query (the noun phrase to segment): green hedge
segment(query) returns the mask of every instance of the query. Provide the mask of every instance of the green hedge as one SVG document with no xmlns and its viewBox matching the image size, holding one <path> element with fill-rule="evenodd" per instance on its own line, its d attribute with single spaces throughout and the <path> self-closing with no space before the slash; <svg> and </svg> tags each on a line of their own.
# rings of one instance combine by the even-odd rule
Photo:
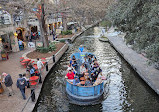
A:
<svg viewBox="0 0 159 112">
<path fill-rule="evenodd" d="M 38 47 L 37 46 L 36 51 L 42 53 L 46 53 L 50 51 L 51 52 L 56 50 L 56 45 L 55 44 L 57 43 L 53 42 L 51 43 L 50 43 L 48 48 L 44 47 Z"/>
<path fill-rule="evenodd" d="M 111 21 L 107 20 L 105 20 L 101 22 L 100 25 L 101 26 L 105 27 L 109 27 L 109 29 L 112 25 Z"/>
<path fill-rule="evenodd" d="M 62 33 L 60 34 L 65 35 L 71 35 L 72 33 L 72 31 L 70 30 L 65 30 L 67 31 L 62 31 Z"/>
<path fill-rule="evenodd" d="M 63 40 L 58 40 L 62 43 L 65 43 L 65 39 L 61 39 Z"/>
<path fill-rule="evenodd" d="M 49 48 L 42 47 L 38 47 L 37 46 L 36 51 L 41 53 L 45 53 L 49 52 Z"/>
</svg>

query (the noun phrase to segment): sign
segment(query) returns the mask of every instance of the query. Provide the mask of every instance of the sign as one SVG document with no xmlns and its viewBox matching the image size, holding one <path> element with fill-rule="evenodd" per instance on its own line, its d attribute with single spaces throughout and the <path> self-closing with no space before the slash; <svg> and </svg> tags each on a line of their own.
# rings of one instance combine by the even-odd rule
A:
<svg viewBox="0 0 159 112">
<path fill-rule="evenodd" d="M 35 43 L 31 42 L 28 42 L 28 47 L 33 48 L 35 48 Z"/>
<path fill-rule="evenodd" d="M 43 47 L 43 43 L 39 41 L 40 42 L 36 42 L 36 47 Z"/>
<path fill-rule="evenodd" d="M 56 29 L 56 34 L 61 34 L 61 29 Z"/>
</svg>

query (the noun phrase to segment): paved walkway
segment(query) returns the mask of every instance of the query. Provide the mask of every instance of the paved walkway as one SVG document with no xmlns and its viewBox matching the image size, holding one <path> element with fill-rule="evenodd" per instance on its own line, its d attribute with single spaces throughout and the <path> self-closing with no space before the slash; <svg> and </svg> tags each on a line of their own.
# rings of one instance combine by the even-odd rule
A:
<svg viewBox="0 0 159 112">
<path fill-rule="evenodd" d="M 31 49 L 25 49 L 27 50 L 20 51 L 16 53 L 10 53 L 9 56 L 9 60 L 5 61 L 0 61 L 0 74 L 2 74 L 2 72 L 6 72 L 6 73 L 10 74 L 13 80 L 13 88 L 15 95 L 10 97 L 8 97 L 7 92 L 8 92 L 6 88 L 4 87 L 6 86 L 3 86 L 5 91 L 3 94 L 0 94 L 0 112 L 20 112 L 22 108 L 22 107 L 26 102 L 28 100 L 23 100 L 22 96 L 19 90 L 16 86 L 16 83 L 18 76 L 19 78 L 18 74 L 23 73 L 25 73 L 25 70 L 21 65 L 19 61 L 20 61 L 20 56 L 21 58 L 22 54 L 30 50 Z M 30 90 L 28 89 L 26 89 L 26 96 L 27 98 L 30 94 Z"/>
<path fill-rule="evenodd" d="M 110 42 L 113 46 L 122 56 L 132 67 L 146 83 L 158 94 L 159 94 L 159 70 L 158 70 L 151 66 L 148 66 L 147 61 L 147 59 L 140 54 L 137 53 L 127 46 L 126 45 L 123 40 L 122 38 L 117 35 L 116 36 L 117 32 L 115 35 L 113 34 L 114 30 L 112 28 L 108 31 L 109 32 L 105 34 L 106 38 L 107 36 Z M 112 35 L 114 36 L 111 36 Z"/>
<path fill-rule="evenodd" d="M 10 53 L 9 56 L 9 60 L 3 61 L 0 60 L 0 73 L 1 75 L 4 71 L 5 72 L 11 75 L 13 82 L 13 88 L 15 95 L 8 97 L 8 91 L 4 85 L 3 85 L 5 92 L 2 94 L 0 94 L 0 112 L 21 112 L 29 97 L 30 97 L 30 92 L 31 94 L 30 88 L 26 89 L 26 95 L 27 99 L 25 100 L 23 100 L 21 93 L 17 87 L 16 86 L 16 82 L 18 78 L 20 73 L 22 74 L 25 73 L 26 69 L 22 66 L 21 66 L 20 62 L 20 58 L 22 55 L 23 54 L 33 49 L 29 48 L 26 48 L 28 49 L 14 53 Z M 35 103 L 30 100 L 29 101 L 27 104 L 25 110 L 24 108 L 24 112 L 31 112 L 33 110 L 39 95 L 41 90 L 42 84 L 38 84 L 38 85 L 35 91 L 36 99 Z M 67 43 L 64 47 L 63 45 L 63 49 L 59 50 L 59 52 L 57 52 L 55 56 L 56 62 L 59 60 L 62 55 L 66 50 L 68 47 Z M 43 81 L 46 76 L 48 72 L 45 68 L 42 74 Z M 50 60 L 48 64 L 49 66 L 49 71 L 55 63 L 54 64 L 52 60 Z"/>
</svg>

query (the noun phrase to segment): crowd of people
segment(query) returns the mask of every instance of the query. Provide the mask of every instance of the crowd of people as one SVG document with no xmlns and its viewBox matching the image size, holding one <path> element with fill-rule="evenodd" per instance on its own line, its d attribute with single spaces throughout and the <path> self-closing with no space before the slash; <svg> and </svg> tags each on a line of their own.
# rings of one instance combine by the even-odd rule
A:
<svg viewBox="0 0 159 112">
<path fill-rule="evenodd" d="M 18 78 L 16 83 L 17 89 L 18 87 L 20 91 L 24 100 L 26 99 L 25 93 L 25 89 L 28 88 L 30 88 L 30 80 L 29 78 L 33 76 L 38 76 L 39 78 L 39 83 L 42 83 L 41 76 L 41 72 L 42 74 L 41 70 L 44 66 L 42 62 L 42 61 L 39 60 L 39 58 L 37 58 L 37 67 L 38 69 L 36 70 L 31 63 L 27 66 L 26 71 L 26 73 L 20 74 L 19 73 L 19 78 Z M 4 83 L 9 92 L 8 91 L 8 96 L 13 96 L 15 94 L 12 88 L 13 82 L 11 75 L 8 74 L 4 72 L 2 73 L 3 79 L 1 83 Z"/>
<path fill-rule="evenodd" d="M 84 61 L 82 61 L 82 64 L 78 63 L 76 57 L 73 55 L 68 66 L 68 72 L 65 77 L 66 78 L 70 81 L 69 82 L 73 83 L 73 85 L 84 86 L 93 86 L 97 85 L 101 83 L 103 78 L 102 73 L 102 71 L 100 67 L 99 68 L 99 63 L 97 61 L 96 57 L 93 55 L 91 54 L 87 55 L 87 53 L 84 57 Z"/>
</svg>

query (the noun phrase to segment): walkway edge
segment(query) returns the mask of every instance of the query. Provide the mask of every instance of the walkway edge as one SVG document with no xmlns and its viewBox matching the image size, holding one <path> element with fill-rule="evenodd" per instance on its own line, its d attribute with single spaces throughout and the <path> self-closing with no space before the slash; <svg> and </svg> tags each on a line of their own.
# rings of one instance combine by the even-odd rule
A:
<svg viewBox="0 0 159 112">
<path fill-rule="evenodd" d="M 130 48 L 129 49 L 123 41 L 121 37 L 117 36 L 109 36 L 107 35 L 108 38 L 110 43 L 119 53 L 131 66 L 145 82 L 159 95 L 159 71 L 157 70 L 153 67 L 148 65 L 147 63 L 147 59 L 145 58 L 141 55 L 137 53 Z"/>
</svg>

